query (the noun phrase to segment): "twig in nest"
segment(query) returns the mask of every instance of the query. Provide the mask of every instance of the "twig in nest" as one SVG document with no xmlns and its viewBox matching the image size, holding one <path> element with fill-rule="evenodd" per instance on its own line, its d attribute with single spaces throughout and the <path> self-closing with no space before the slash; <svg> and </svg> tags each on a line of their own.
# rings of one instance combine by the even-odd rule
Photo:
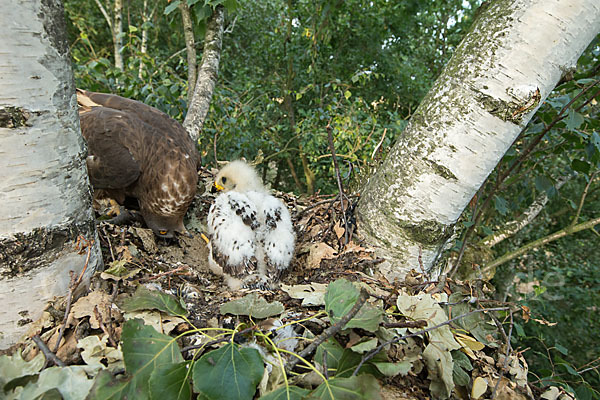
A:
<svg viewBox="0 0 600 400">
<path fill-rule="evenodd" d="M 109 249 L 113 263 L 115 260 L 115 258 L 113 250 L 111 241 L 109 236 L 107 232 L 106 231 L 106 226 L 104 225 L 102 225 L 102 232 L 104 233 L 106 241 L 107 241 Z"/>
<path fill-rule="evenodd" d="M 177 274 L 175 275 L 189 275 L 191 274 L 189 270 L 188 271 L 189 266 L 182 266 L 172 270 L 166 271 L 152 276 L 145 279 L 143 280 L 146 281 L 154 280 L 164 276 Z"/>
<path fill-rule="evenodd" d="M 185 352 L 196 349 L 207 348 L 223 342 L 231 341 L 235 341 L 236 338 L 256 329 L 258 327 L 254 324 L 253 326 L 246 328 L 241 331 L 235 333 L 232 337 L 228 335 L 222 338 L 214 340 L 204 344 L 194 345 L 188 346 L 182 349 L 182 353 Z"/>
<path fill-rule="evenodd" d="M 56 365 L 60 367 L 65 367 L 66 365 L 51 351 L 50 350 L 39 336 L 40 335 L 36 335 L 31 338 L 34 342 L 42 352 L 46 358 L 46 362 L 51 361 Z"/>
<path fill-rule="evenodd" d="M 344 246 L 348 244 L 349 239 L 348 237 L 349 231 L 348 224 L 345 212 L 344 205 L 344 192 L 342 183 L 338 164 L 333 141 L 332 130 L 330 123 L 328 123 L 326 128 L 328 136 L 329 145 L 332 156 L 333 161 L 336 174 L 336 178 L 340 195 L 340 200 L 341 212 L 344 224 L 345 231 L 344 234 Z"/>
<path fill-rule="evenodd" d="M 97 305 L 95 305 L 93 311 L 95 316 L 99 323 L 99 325 L 102 331 L 107 335 L 108 339 L 110 342 L 111 346 L 117 348 L 117 344 L 113 337 L 111 333 L 105 324 L 104 324 L 102 316 L 99 311 Z"/>
<path fill-rule="evenodd" d="M 427 321 L 423 320 L 417 320 L 415 321 L 407 321 L 391 323 L 382 323 L 383 327 L 388 328 L 422 328 L 426 326 L 427 325 Z"/>
<path fill-rule="evenodd" d="M 70 312 L 73 296 L 77 288 L 81 282 L 86 271 L 88 266 L 92 248 L 93 244 L 93 240 L 87 240 L 80 235 L 77 240 L 77 246 L 82 245 L 81 250 L 87 246 L 87 254 L 84 267 L 76 280 L 73 271 L 69 271 L 71 278 L 69 286 L 69 290 L 67 298 L 67 302 L 64 317 L 59 331 L 59 335 L 53 351 L 55 353 L 57 352 L 64 333 Z"/>
<path fill-rule="evenodd" d="M 505 357 L 502 368 L 500 372 L 500 375 L 492 392 L 491 399 L 496 399 L 497 390 L 504 374 L 507 369 L 508 362 L 510 353 L 512 349 L 510 341 L 511 341 L 512 332 L 513 326 L 513 317 L 512 312 L 509 312 L 510 318 L 510 326 L 508 336 L 504 333 L 504 329 L 500 329 L 506 339 L 506 348 Z M 499 328 L 502 328 L 501 324 Z M 497 321 L 497 319 L 494 320 Z"/>
<path fill-rule="evenodd" d="M 323 204 L 330 203 L 337 201 L 340 197 L 341 196 L 337 195 L 333 198 L 319 201 L 308 206 L 302 210 L 297 213 L 297 217 L 295 218 L 298 218 L 307 212 Z M 343 196 L 347 198 L 347 199 L 359 197 L 358 195 L 350 195 L 348 196 Z"/>
<path fill-rule="evenodd" d="M 397 337 L 393 339 L 383 343 L 376 348 L 365 354 L 351 376 L 356 376 L 361 368 L 366 362 L 372 358 L 378 353 L 385 347 L 393 343 L 396 343 L 407 338 L 421 335 L 428 332 L 449 324 L 457 320 L 478 312 L 499 311 L 509 310 L 509 307 L 498 307 L 500 308 L 477 309 L 458 316 L 450 319 L 444 322 L 428 328 L 409 334 Z"/>
<path fill-rule="evenodd" d="M 305 358 L 315 350 L 322 343 L 330 337 L 331 337 L 341 330 L 359 311 L 369 297 L 368 291 L 361 289 L 359 297 L 353 307 L 335 324 L 325 330 L 313 340 L 311 344 L 304 349 L 298 356 L 290 361 L 285 369 L 289 372 L 293 369 L 300 360 Z"/>
</svg>

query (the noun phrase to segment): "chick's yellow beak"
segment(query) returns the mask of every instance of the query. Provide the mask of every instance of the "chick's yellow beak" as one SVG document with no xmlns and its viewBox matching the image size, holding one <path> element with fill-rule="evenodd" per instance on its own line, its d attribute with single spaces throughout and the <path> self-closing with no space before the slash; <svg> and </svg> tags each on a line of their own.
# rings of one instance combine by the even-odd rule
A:
<svg viewBox="0 0 600 400">
<path fill-rule="evenodd" d="M 219 192 L 224 190 L 224 187 L 215 182 L 212 187 L 211 189 L 211 193 Z"/>
</svg>

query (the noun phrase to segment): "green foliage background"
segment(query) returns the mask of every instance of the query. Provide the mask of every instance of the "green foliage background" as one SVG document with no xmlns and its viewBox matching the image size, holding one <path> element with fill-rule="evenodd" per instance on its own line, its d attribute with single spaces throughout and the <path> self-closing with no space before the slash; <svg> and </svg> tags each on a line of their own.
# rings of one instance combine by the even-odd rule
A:
<svg viewBox="0 0 600 400">
<path fill-rule="evenodd" d="M 193 13 L 197 46 L 200 57 L 205 23 L 215 4 L 223 3 L 227 10 L 218 84 L 199 145 L 204 165 L 215 165 L 215 160 L 263 158 L 258 168 L 272 187 L 301 194 L 330 193 L 336 190 L 333 167 L 327 141 L 327 126 L 331 128 L 345 183 L 357 188 L 386 153 L 476 17 L 477 0 L 398 1 L 324 0 L 205 1 L 187 0 Z M 511 148 L 479 194 L 483 199 L 490 194 L 494 200 L 470 239 L 472 243 L 495 232 L 522 213 L 540 193 L 546 192 L 551 200 L 534 222 L 510 239 L 487 251 L 494 258 L 568 225 L 599 217 L 600 199 L 597 181 L 591 183 L 581 208 L 582 193 L 598 169 L 600 158 L 600 131 L 598 113 L 598 85 L 577 99 L 529 156 L 492 192 L 499 176 L 515 161 L 533 139 L 545 129 L 568 102 L 599 79 L 599 40 L 594 41 L 581 59 L 572 79 L 560 84 Z M 525 348 L 534 380 L 554 381 L 578 391 L 581 398 L 598 398 L 600 345 L 597 340 L 600 323 L 600 235 L 597 229 L 566 237 L 497 268 L 495 281 L 499 298 L 518 302 L 531 308 L 533 318 L 559 323 L 552 327 L 533 321 L 519 322 L 517 347 Z M 187 108 L 186 56 L 178 0 L 149 2 L 145 11 L 143 0 L 125 1 L 123 43 L 124 71 L 114 68 L 112 38 L 106 20 L 93 0 L 65 0 L 72 56 L 77 86 L 90 90 L 114 93 L 143 101 L 182 121 Z M 148 51 L 141 53 L 142 30 L 148 31 Z M 555 185 L 560 176 L 571 176 L 567 184 L 558 192 Z M 153 7 L 157 8 L 150 20 L 142 24 L 142 13 L 150 13 Z M 465 210 L 465 230 L 476 208 Z M 109 13 L 112 6 L 108 0 L 104 3 Z"/>
</svg>

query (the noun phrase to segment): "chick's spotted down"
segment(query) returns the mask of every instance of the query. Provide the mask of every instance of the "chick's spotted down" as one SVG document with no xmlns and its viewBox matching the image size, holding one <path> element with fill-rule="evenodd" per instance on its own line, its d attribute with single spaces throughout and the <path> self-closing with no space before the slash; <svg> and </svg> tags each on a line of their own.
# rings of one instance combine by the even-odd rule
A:
<svg viewBox="0 0 600 400">
<path fill-rule="evenodd" d="M 221 191 L 208 213 L 208 231 L 210 239 L 209 250 L 209 265 L 215 274 L 222 274 L 231 289 L 236 290 L 242 287 L 255 288 L 273 288 L 284 270 L 288 268 L 294 253 L 295 237 L 289 211 L 283 202 L 270 194 L 253 168 L 244 162 L 237 160 L 228 164 L 217 174 L 212 191 Z"/>
</svg>

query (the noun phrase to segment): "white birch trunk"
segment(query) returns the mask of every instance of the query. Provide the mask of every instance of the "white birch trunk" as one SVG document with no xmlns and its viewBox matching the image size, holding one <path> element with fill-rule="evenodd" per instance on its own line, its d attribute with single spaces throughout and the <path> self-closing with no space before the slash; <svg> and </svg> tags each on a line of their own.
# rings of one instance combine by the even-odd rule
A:
<svg viewBox="0 0 600 400">
<path fill-rule="evenodd" d="M 217 79 L 222 43 L 224 20 L 224 9 L 221 4 L 214 9 L 213 14 L 207 22 L 203 53 L 201 63 L 198 69 L 198 75 L 191 103 L 188 108 L 188 112 L 183 124 L 193 140 L 197 143 L 205 119 L 209 109 L 212 96 Z"/>
<path fill-rule="evenodd" d="M 115 0 L 114 7 L 114 22 L 113 29 L 114 47 L 115 67 L 121 71 L 123 71 L 124 67 L 123 62 L 123 57 L 121 52 L 123 47 L 123 33 L 122 20 L 123 0 Z"/>
<path fill-rule="evenodd" d="M 79 274 L 85 263 L 86 254 L 78 254 L 74 246 L 79 235 L 94 240 L 86 277 L 102 264 L 91 206 L 89 185 L 85 165 L 84 143 L 80 133 L 70 56 L 68 52 L 63 8 L 60 0 L 19 0 L 0 2 L 0 65 L 0 210 L 0 297 L 2 304 L 0 311 L 0 348 L 6 348 L 17 340 L 28 328 L 28 323 L 37 319 L 41 314 L 48 299 L 67 293 L 71 270 Z"/>
<path fill-rule="evenodd" d="M 186 46 L 188 69 L 188 104 L 191 104 L 193 99 L 196 82 L 197 65 L 194 33 L 192 20 L 190 12 L 190 9 L 185 1 L 179 4 L 179 6 L 182 18 L 182 22 Z"/>
<path fill-rule="evenodd" d="M 401 278 L 411 269 L 420 270 L 419 259 L 420 251 L 424 269 L 430 270 L 453 234 L 453 227 L 465 207 L 538 108 L 564 74 L 573 69 L 580 55 L 600 30 L 600 0 L 495 0 L 484 5 L 481 14 L 420 106 L 383 164 L 367 184 L 359 203 L 359 220 L 361 232 L 391 262 L 383 263 L 382 272 L 391 280 Z"/>
</svg>

